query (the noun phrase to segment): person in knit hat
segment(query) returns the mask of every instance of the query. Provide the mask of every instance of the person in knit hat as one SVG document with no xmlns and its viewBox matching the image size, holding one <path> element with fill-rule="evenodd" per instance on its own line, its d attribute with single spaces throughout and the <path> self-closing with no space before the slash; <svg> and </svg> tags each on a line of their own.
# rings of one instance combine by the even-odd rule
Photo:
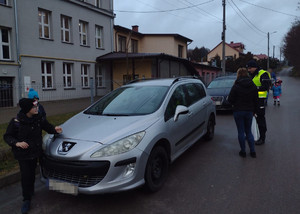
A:
<svg viewBox="0 0 300 214">
<path fill-rule="evenodd" d="M 38 102 L 39 100 L 39 96 L 37 91 L 36 91 L 32 88 L 30 88 L 28 94 L 28 98 L 37 100 Z M 42 104 L 38 103 L 39 107 L 39 111 L 42 115 L 42 116 L 46 118 L 46 113 L 44 107 L 43 108 Z"/>
<path fill-rule="evenodd" d="M 23 200 L 23 204 L 21 210 L 22 213 L 28 213 L 30 206 L 31 200 L 34 193 L 35 174 L 38 161 L 42 154 L 42 129 L 51 134 L 57 134 L 62 133 L 62 128 L 58 126 L 55 127 L 46 120 L 46 118 L 41 115 L 38 110 L 39 108 L 38 101 L 34 99 L 27 98 L 23 98 L 19 100 L 20 110 L 16 117 L 11 120 L 3 137 L 5 141 L 12 149 L 15 159 L 17 159 L 19 163 L 20 170 L 21 176 L 21 181 Z"/>
</svg>

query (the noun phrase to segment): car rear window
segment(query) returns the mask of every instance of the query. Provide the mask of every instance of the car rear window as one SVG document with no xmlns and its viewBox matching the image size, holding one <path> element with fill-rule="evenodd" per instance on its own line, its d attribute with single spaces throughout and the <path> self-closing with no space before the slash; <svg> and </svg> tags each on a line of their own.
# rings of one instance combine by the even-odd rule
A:
<svg viewBox="0 0 300 214">
<path fill-rule="evenodd" d="M 235 79 L 222 79 L 220 80 L 215 80 L 210 83 L 207 88 L 227 88 L 225 87 L 231 88 L 233 86 Z"/>
</svg>

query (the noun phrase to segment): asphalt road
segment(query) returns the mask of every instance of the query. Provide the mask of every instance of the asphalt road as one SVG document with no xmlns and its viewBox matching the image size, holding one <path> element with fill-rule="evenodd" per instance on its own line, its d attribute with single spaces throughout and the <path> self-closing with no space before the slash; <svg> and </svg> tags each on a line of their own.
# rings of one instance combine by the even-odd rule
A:
<svg viewBox="0 0 300 214">
<path fill-rule="evenodd" d="M 36 193 L 33 199 L 31 214 L 52 214 L 56 213 L 71 214 L 99 213 L 106 214 L 213 214 L 300 214 L 300 142 L 299 138 L 300 116 L 300 79 L 290 78 L 283 72 L 279 75 L 283 81 L 282 89 L 281 106 L 273 106 L 272 96 L 270 97 L 266 115 L 268 128 L 266 144 L 256 147 L 257 158 L 253 159 L 248 155 L 244 159 L 238 156 L 239 148 L 235 124 L 231 113 L 222 113 L 217 115 L 217 123 L 215 137 L 211 142 L 200 141 L 172 164 L 167 182 L 161 191 L 154 194 L 148 194 L 141 189 L 121 193 L 102 195 L 87 195 L 71 196 L 47 190 L 38 179 L 36 183 Z M 21 199 L 20 182 L 0 190 L 0 213 L 6 214 L 20 213 Z"/>
</svg>

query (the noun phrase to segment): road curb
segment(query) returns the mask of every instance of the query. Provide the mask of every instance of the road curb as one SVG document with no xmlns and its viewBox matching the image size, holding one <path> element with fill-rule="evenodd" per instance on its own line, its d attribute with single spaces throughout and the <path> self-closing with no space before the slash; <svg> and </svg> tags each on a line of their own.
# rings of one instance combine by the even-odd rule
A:
<svg viewBox="0 0 300 214">
<path fill-rule="evenodd" d="M 18 170 L 16 170 L 14 171 L 2 176 L 0 176 L 0 189 L 4 187 L 15 183 L 19 181 L 20 181 L 21 177 L 20 171 Z"/>
</svg>

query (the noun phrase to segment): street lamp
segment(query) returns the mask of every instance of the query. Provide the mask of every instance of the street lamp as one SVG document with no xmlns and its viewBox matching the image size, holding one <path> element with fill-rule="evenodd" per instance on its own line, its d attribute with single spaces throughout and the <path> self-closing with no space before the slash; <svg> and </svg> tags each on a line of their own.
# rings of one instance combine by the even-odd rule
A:
<svg viewBox="0 0 300 214">
<path fill-rule="evenodd" d="M 268 31 L 267 35 L 268 41 L 268 52 L 267 65 L 267 69 L 269 69 L 269 41 L 270 33 Z M 276 33 L 278 31 L 275 31 L 270 34 L 272 34 Z"/>
</svg>

